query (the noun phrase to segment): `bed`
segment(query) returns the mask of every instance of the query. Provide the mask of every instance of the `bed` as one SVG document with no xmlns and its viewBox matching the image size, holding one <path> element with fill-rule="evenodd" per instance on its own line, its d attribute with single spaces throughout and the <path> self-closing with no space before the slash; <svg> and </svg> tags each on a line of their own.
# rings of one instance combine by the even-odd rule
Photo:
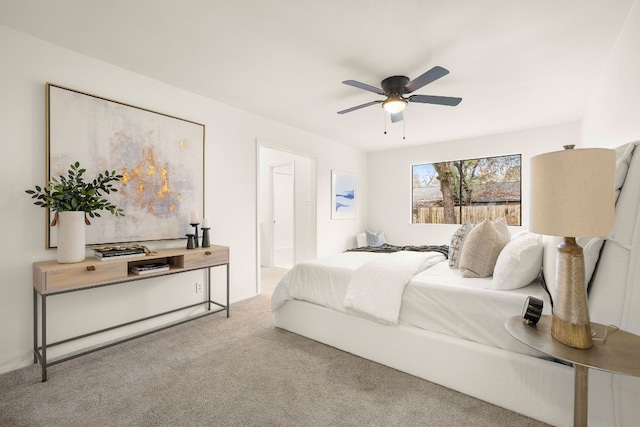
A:
<svg viewBox="0 0 640 427">
<path fill-rule="evenodd" d="M 353 251 L 298 264 L 287 274 L 274 290 L 272 302 L 276 326 L 436 383 L 553 425 L 568 426 L 573 424 L 573 369 L 521 344 L 506 332 L 504 324 L 508 318 L 521 314 L 526 297 L 533 296 L 544 301 L 544 314 L 550 314 L 551 301 L 548 289 L 554 285 L 556 239 L 538 236 L 540 253 L 528 258 L 539 260 L 527 266 L 527 273 L 504 277 L 505 265 L 522 267 L 527 262 L 523 255 L 523 240 L 532 241 L 534 237 L 524 232 L 508 238 L 501 251 L 492 277 L 468 278 L 467 269 L 450 268 L 456 248 L 448 252 L 403 247 L 391 253 L 375 251 Z M 614 229 L 607 239 L 584 239 L 578 242 L 585 248 L 586 269 L 589 280 L 589 306 L 592 321 L 616 326 L 640 335 L 640 279 L 634 267 L 640 259 L 637 248 L 640 227 L 636 227 L 640 214 L 640 155 L 633 156 L 636 143 L 617 148 L 616 189 L 616 219 Z M 640 418 L 640 379 L 592 370 L 590 374 L 589 424 L 598 426 L 635 426 Z M 359 282 L 375 282 L 379 276 L 384 277 L 371 297 L 358 290 Z M 398 263 L 407 267 L 393 277 L 385 268 Z M 502 284 L 514 282 L 514 278 L 526 282 L 507 290 Z M 506 253 L 517 254 L 515 263 L 505 264 Z M 388 290 L 384 283 L 394 283 Z"/>
</svg>

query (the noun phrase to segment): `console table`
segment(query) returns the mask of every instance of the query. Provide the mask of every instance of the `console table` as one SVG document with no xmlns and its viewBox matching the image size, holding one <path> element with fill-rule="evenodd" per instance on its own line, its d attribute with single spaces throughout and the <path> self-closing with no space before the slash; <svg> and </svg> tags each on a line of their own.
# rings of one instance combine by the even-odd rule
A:
<svg viewBox="0 0 640 427">
<path fill-rule="evenodd" d="M 47 367 L 66 361 L 137 338 L 221 311 L 226 311 L 226 317 L 229 318 L 229 247 L 213 245 L 207 248 L 159 250 L 143 257 L 108 260 L 89 258 L 82 262 L 70 264 L 61 264 L 55 261 L 35 262 L 33 266 L 34 363 L 40 362 L 42 369 L 42 382 L 47 381 Z M 52 343 L 47 343 L 47 298 L 53 296 L 100 287 L 126 283 L 155 277 L 181 273 L 196 270 L 206 270 L 206 300 L 193 304 L 139 319 Z M 167 325 L 149 330 L 78 353 L 52 360 L 47 360 L 47 349 L 51 347 L 172 313 L 201 305 L 207 305 L 207 311 Z M 226 304 L 213 301 L 211 295 L 211 267 L 226 266 Z M 132 267 L 151 263 L 169 263 L 169 270 L 153 272 L 141 275 L 130 273 Z M 39 319 L 41 324 L 41 342 L 38 341 L 38 327 Z M 38 310 L 38 300 L 40 300 L 40 310 Z"/>
<path fill-rule="evenodd" d="M 578 349 L 567 346 L 554 339 L 551 335 L 551 315 L 543 315 L 535 326 L 525 324 L 521 316 L 514 316 L 506 322 L 505 327 L 512 336 L 527 345 L 557 359 L 574 364 L 575 373 L 574 384 L 574 426 L 587 426 L 588 410 L 588 369 L 591 368 L 614 373 L 640 377 L 640 336 L 618 329 L 610 330 L 604 343 L 595 343 L 591 349 Z M 591 327 L 595 332 L 597 337 L 604 337 L 606 326 L 591 321 Z"/>
</svg>

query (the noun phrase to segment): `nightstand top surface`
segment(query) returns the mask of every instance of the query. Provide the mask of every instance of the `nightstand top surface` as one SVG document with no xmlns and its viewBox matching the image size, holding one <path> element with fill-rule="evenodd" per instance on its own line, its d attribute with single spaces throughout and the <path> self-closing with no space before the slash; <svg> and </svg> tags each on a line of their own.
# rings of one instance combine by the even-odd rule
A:
<svg viewBox="0 0 640 427">
<path fill-rule="evenodd" d="M 594 343 L 592 348 L 586 350 L 573 348 L 559 342 L 551 336 L 551 315 L 543 315 L 535 326 L 525 324 L 523 318 L 519 316 L 512 317 L 505 323 L 505 327 L 512 336 L 527 345 L 548 355 L 560 360 L 604 371 L 640 377 L 640 336 L 622 330 L 609 327 L 605 343 L 601 343 L 596 340 L 604 336 L 606 326 L 591 321 L 591 326 L 595 333 Z"/>
</svg>

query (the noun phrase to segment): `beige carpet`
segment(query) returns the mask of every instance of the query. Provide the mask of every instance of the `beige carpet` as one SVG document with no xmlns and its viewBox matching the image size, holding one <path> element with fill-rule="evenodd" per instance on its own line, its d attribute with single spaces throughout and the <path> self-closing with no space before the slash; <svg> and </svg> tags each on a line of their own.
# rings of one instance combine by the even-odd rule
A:
<svg viewBox="0 0 640 427">
<path fill-rule="evenodd" d="M 543 424 L 495 406 L 282 330 L 274 327 L 268 299 L 274 285 L 286 270 L 270 269 L 263 272 L 262 295 L 233 305 L 229 320 L 221 314 L 201 319 L 51 367 L 48 382 L 40 383 L 40 368 L 34 365 L 0 376 L 0 427 L 69 426 L 456 426 L 539 426 Z"/>
</svg>

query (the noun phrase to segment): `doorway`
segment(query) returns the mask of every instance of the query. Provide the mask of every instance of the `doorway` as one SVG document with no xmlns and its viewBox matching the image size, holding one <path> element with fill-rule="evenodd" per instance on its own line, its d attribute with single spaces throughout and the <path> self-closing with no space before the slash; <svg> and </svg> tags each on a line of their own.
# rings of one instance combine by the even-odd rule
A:
<svg viewBox="0 0 640 427">
<path fill-rule="evenodd" d="M 258 140 L 257 145 L 257 218 L 256 223 L 257 245 L 257 272 L 261 272 L 261 267 L 271 267 L 282 265 L 288 268 L 297 263 L 316 257 L 317 236 L 316 229 L 316 159 L 308 154 L 295 152 L 291 149 Z M 257 274 L 257 294 L 261 291 L 260 274 Z M 287 207 L 287 203 L 291 203 L 291 208 Z"/>
</svg>

